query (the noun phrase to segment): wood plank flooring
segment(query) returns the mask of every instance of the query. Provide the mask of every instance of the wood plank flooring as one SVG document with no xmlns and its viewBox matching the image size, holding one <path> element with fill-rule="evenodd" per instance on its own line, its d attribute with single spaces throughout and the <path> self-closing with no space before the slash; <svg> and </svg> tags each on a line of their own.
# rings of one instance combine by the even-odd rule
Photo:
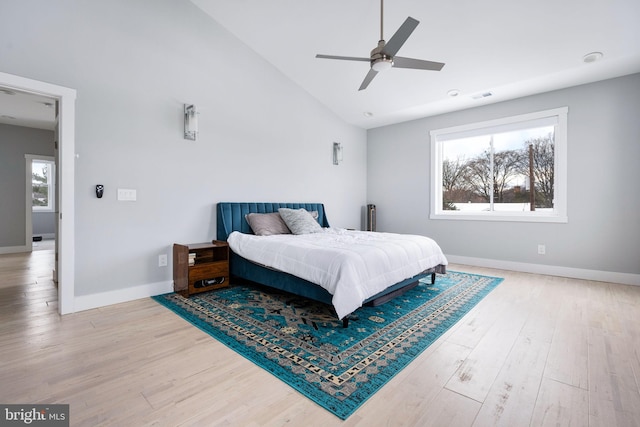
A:
<svg viewBox="0 0 640 427">
<path fill-rule="evenodd" d="M 63 316 L 57 314 L 56 289 L 51 277 L 53 250 L 38 250 L 30 254 L 0 255 L 0 403 L 70 403 L 71 425 L 76 426 L 377 426 L 593 426 L 640 426 L 640 287 L 454 265 L 448 269 L 504 277 L 504 281 L 466 316 L 344 422 L 153 301 L 145 299 Z"/>
</svg>

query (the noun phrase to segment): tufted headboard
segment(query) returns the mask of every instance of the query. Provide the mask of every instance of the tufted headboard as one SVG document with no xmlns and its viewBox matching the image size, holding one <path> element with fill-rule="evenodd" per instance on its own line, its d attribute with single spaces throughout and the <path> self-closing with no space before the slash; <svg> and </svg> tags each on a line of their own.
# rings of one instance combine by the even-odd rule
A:
<svg viewBox="0 0 640 427">
<path fill-rule="evenodd" d="M 318 223 L 323 227 L 330 227 L 324 209 L 324 205 L 320 203 L 262 203 L 240 202 L 221 202 L 217 204 L 217 240 L 226 241 L 229 234 L 233 231 L 238 231 L 252 235 L 252 231 L 244 216 L 249 213 L 268 213 L 277 212 L 279 208 L 304 209 L 318 212 Z"/>
</svg>

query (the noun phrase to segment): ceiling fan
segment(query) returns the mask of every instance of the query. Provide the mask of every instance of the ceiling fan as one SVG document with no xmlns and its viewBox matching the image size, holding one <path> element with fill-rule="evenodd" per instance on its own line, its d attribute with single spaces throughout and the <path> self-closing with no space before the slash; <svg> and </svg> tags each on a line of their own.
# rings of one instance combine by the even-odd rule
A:
<svg viewBox="0 0 640 427">
<path fill-rule="evenodd" d="M 376 75 L 380 72 L 393 67 L 426 70 L 440 71 L 445 64 L 443 63 L 396 56 L 397 53 L 420 22 L 409 16 L 387 43 L 385 42 L 383 34 L 383 0 L 381 0 L 380 15 L 380 39 L 376 48 L 371 51 L 370 58 L 337 56 L 329 55 L 317 54 L 315 58 L 357 61 L 369 61 L 371 68 L 365 77 L 359 89 L 362 90 L 366 89 Z"/>
</svg>

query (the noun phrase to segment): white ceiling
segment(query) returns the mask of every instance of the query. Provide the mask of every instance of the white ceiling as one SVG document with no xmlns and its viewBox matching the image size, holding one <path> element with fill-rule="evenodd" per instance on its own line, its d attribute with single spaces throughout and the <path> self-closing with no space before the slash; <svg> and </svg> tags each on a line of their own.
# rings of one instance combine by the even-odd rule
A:
<svg viewBox="0 0 640 427">
<path fill-rule="evenodd" d="M 640 72 L 640 0 L 444 0 L 438 1 L 386 0 L 384 16 L 384 38 L 388 40 L 409 15 L 421 22 L 397 55 L 447 63 L 440 72 L 403 69 L 392 69 L 378 75 L 364 92 L 358 89 L 368 70 L 369 63 L 320 59 L 314 58 L 317 53 L 344 56 L 366 57 L 377 44 L 380 33 L 380 0 L 330 0 L 316 1 L 294 0 L 190 0 L 279 70 L 347 122 L 366 129 L 595 81 Z M 24 93 L 9 96 L 0 89 L 0 123 L 52 129 L 53 109 L 45 106 L 51 99 Z M 594 51 L 603 52 L 603 59 L 593 63 L 583 63 L 583 56 Z M 459 90 L 459 95 L 453 99 L 446 94 L 451 89 Z M 488 92 L 493 95 L 475 100 L 476 95 Z"/>
<path fill-rule="evenodd" d="M 640 72 L 640 0 L 448 0 L 444 1 L 388 0 L 384 6 L 384 38 L 388 40 L 409 15 L 421 22 L 397 55 L 447 63 L 441 72 L 401 69 L 392 69 L 378 75 L 364 92 L 358 89 L 368 70 L 369 63 L 320 59 L 315 59 L 315 54 L 366 57 L 377 44 L 380 33 L 380 0 L 331 0 L 315 1 L 293 0 L 191 0 L 200 8 L 292 80 L 347 122 L 365 128 L 370 128 L 619 76 Z M 583 56 L 594 51 L 603 52 L 603 59 L 593 63 L 583 63 Z M 476 94 L 491 92 L 492 97 L 473 99 Z M 446 94 L 454 88 L 461 93 L 453 99 Z"/>
<path fill-rule="evenodd" d="M 0 123 L 18 126 L 50 130 L 54 130 L 55 114 L 55 99 L 43 96 L 20 91 L 8 88 L 0 87 Z"/>
</svg>

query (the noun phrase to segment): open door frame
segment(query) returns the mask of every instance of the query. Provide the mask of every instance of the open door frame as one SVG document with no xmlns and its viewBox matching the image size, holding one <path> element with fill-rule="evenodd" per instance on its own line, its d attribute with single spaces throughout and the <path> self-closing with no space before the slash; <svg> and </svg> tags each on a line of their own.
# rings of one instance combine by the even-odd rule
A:
<svg viewBox="0 0 640 427">
<path fill-rule="evenodd" d="M 0 72 L 0 86 L 49 96 L 57 99 L 59 104 L 58 128 L 59 154 L 59 179 L 57 183 L 58 205 L 58 244 L 59 249 L 57 270 L 58 284 L 58 308 L 60 315 L 75 312 L 75 249 L 74 245 L 75 231 L 74 192 L 75 162 L 75 107 L 76 91 L 66 87 L 55 85 L 10 74 Z"/>
</svg>

